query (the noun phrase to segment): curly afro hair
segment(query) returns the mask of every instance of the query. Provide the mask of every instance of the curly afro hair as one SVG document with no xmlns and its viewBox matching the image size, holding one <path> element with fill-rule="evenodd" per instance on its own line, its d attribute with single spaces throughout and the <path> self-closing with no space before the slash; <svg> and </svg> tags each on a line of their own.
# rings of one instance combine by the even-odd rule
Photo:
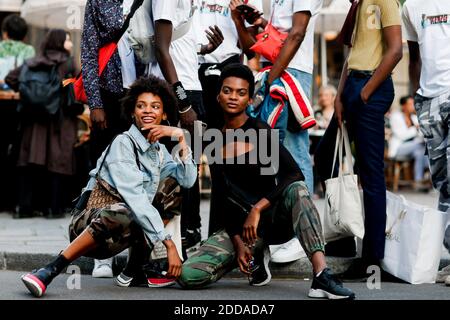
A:
<svg viewBox="0 0 450 320">
<path fill-rule="evenodd" d="M 132 121 L 132 114 L 134 111 L 138 97 L 143 93 L 151 93 L 160 97 L 163 104 L 163 109 L 167 116 L 167 124 L 174 126 L 178 123 L 177 102 L 172 89 L 169 84 L 165 81 L 152 75 L 145 77 L 140 77 L 133 83 L 123 99 L 121 100 L 122 106 L 122 113 L 125 119 L 131 123 Z"/>
</svg>

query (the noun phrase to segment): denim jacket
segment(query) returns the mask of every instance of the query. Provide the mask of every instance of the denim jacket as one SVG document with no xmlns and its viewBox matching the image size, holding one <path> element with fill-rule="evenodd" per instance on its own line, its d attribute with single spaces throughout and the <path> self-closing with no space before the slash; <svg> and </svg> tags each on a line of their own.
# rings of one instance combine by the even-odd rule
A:
<svg viewBox="0 0 450 320">
<path fill-rule="evenodd" d="M 164 145 L 157 142 L 152 144 L 147 141 L 136 126 L 132 125 L 130 129 L 116 138 L 113 142 L 100 172 L 99 177 L 116 189 L 130 208 L 135 218 L 151 242 L 155 243 L 170 238 L 165 232 L 163 222 L 158 211 L 152 204 L 153 199 L 156 193 L 160 180 L 170 176 L 176 179 L 182 187 L 189 188 L 193 186 L 197 175 L 197 170 L 193 160 L 191 149 L 183 163 L 178 154 L 173 158 Z M 92 190 L 95 185 L 97 172 L 105 155 L 106 149 L 97 162 L 96 168 L 90 172 L 90 179 L 85 190 Z M 133 139 L 137 148 L 141 170 L 137 165 L 133 145 L 129 137 Z"/>
</svg>

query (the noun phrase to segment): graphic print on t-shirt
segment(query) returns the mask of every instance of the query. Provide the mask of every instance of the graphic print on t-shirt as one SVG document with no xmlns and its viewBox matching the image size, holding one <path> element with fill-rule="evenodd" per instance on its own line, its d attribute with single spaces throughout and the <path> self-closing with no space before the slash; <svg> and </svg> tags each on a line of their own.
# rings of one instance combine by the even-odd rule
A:
<svg viewBox="0 0 450 320">
<path fill-rule="evenodd" d="M 209 13 L 213 14 L 218 13 L 226 17 L 230 16 L 230 10 L 228 6 L 224 6 L 216 4 L 209 4 L 205 1 L 202 1 L 200 7 L 200 13 Z"/>
<path fill-rule="evenodd" d="M 450 24 L 450 14 L 445 14 L 430 16 L 425 15 L 427 14 L 422 14 L 422 20 L 421 24 L 423 29 L 435 25 L 446 24 Z"/>
</svg>

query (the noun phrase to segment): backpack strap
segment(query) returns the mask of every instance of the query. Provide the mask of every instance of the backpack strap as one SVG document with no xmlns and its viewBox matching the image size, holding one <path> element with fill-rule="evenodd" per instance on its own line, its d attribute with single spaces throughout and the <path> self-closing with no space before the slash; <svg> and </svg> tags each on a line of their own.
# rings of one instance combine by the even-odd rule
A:
<svg viewBox="0 0 450 320">
<path fill-rule="evenodd" d="M 116 135 L 112 140 L 110 144 L 108 146 L 106 150 L 105 156 L 104 157 L 102 161 L 98 170 L 97 169 L 96 178 L 100 177 L 99 176 L 99 174 L 101 170 L 102 169 L 107 156 L 108 155 L 112 145 L 114 141 L 117 137 L 119 135 Z"/>
<path fill-rule="evenodd" d="M 123 134 L 127 136 L 128 136 L 133 145 L 133 152 L 134 150 L 136 164 L 141 171 L 141 166 L 138 156 L 138 152 L 137 147 L 134 141 L 130 135 L 126 133 Z"/>
<path fill-rule="evenodd" d="M 122 27 L 116 39 L 116 44 L 125 33 L 128 28 L 131 19 L 134 15 L 134 14 L 137 10 L 142 5 L 144 0 L 134 0 L 129 13 L 126 18 Z"/>
<path fill-rule="evenodd" d="M 190 30 L 192 26 L 195 11 L 197 10 L 197 6 L 192 6 L 188 20 L 173 30 L 171 41 L 172 42 L 181 38 L 187 34 Z"/>
</svg>

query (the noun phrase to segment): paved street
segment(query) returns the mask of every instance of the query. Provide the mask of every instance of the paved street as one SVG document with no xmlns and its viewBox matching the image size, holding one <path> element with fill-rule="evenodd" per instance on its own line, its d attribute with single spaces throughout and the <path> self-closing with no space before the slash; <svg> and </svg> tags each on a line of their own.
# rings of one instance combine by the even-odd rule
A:
<svg viewBox="0 0 450 320">
<path fill-rule="evenodd" d="M 209 288 L 201 290 L 182 290 L 177 286 L 166 288 L 121 288 L 116 286 L 112 279 L 96 279 L 86 275 L 80 277 L 81 289 L 69 290 L 67 284 L 72 287 L 78 282 L 66 274 L 59 276 L 49 287 L 45 299 L 65 300 L 69 299 L 98 300 L 106 299 L 111 300 L 301 300 L 308 299 L 307 294 L 311 284 L 311 280 L 272 280 L 268 286 L 262 287 L 249 287 L 246 278 L 238 279 L 223 279 Z M 442 284 L 429 284 L 412 286 L 408 284 L 382 282 L 380 290 L 369 290 L 365 283 L 351 283 L 345 284 L 354 291 L 358 300 L 450 300 L 450 288 Z M 34 299 L 20 281 L 21 272 L 7 271 L 0 271 L 0 281 L 1 285 L 0 298 L 8 300 L 19 299 Z"/>
</svg>

